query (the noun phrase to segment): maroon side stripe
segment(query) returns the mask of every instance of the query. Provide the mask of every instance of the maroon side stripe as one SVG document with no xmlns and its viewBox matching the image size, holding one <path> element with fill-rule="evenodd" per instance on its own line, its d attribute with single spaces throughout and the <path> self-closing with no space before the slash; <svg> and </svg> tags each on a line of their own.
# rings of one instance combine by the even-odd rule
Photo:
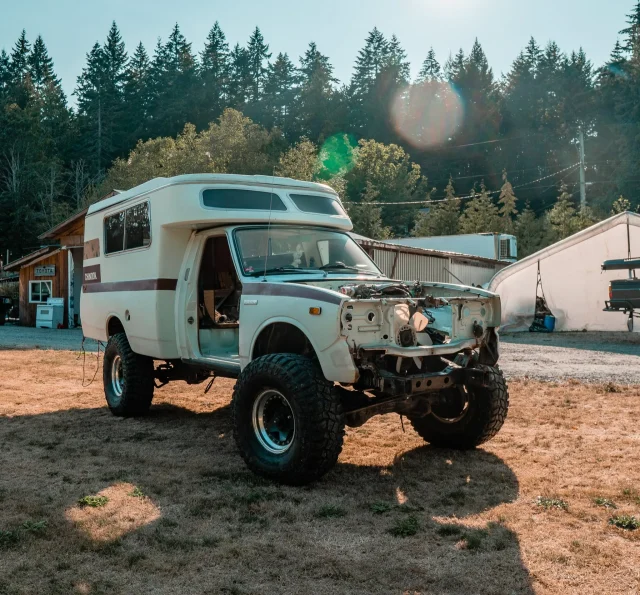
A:
<svg viewBox="0 0 640 595">
<path fill-rule="evenodd" d="M 149 279 L 130 281 L 112 282 L 83 284 L 83 293 L 117 292 L 124 291 L 146 291 L 159 290 L 174 291 L 177 286 L 177 279 L 157 278 L 159 279 Z"/>
<path fill-rule="evenodd" d="M 252 283 L 244 285 L 242 293 L 243 297 L 264 295 L 267 296 L 281 296 L 302 298 L 315 300 L 333 304 L 339 304 L 347 297 L 327 292 L 314 287 L 291 283 L 264 283 Z"/>
</svg>

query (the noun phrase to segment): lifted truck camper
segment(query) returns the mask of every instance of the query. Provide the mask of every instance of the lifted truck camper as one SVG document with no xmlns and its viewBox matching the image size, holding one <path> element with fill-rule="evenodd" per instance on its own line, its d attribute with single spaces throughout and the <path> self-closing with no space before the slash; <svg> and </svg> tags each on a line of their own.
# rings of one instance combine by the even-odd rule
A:
<svg viewBox="0 0 640 595">
<path fill-rule="evenodd" d="M 237 378 L 232 400 L 234 435 L 240 453 L 252 471 L 281 482 L 300 485 L 319 478 L 335 464 L 342 448 L 345 425 L 360 426 L 374 415 L 395 412 L 406 416 L 420 435 L 435 446 L 468 449 L 485 442 L 498 432 L 507 414 L 508 394 L 505 379 L 497 367 L 500 302 L 498 295 L 476 288 L 412 280 L 403 282 L 386 278 L 347 232 L 353 228 L 337 194 L 326 185 L 281 178 L 211 174 L 156 179 L 90 206 L 86 219 L 82 315 L 84 335 L 107 343 L 103 372 L 105 396 L 110 410 L 117 416 L 143 415 L 150 407 L 155 387 L 176 380 L 197 384 L 217 376 Z"/>
</svg>

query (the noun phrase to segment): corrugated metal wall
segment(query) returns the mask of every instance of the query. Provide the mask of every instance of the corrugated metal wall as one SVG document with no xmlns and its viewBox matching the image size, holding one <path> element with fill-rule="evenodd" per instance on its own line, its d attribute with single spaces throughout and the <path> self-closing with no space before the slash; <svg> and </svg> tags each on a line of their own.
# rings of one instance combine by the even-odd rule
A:
<svg viewBox="0 0 640 595">
<path fill-rule="evenodd" d="M 465 285 L 483 285 L 489 282 L 498 270 L 504 267 L 498 267 L 488 264 L 457 260 L 452 258 L 449 269 L 453 275 L 459 279 Z M 453 280 L 454 284 L 459 281 Z"/>
<path fill-rule="evenodd" d="M 480 262 L 464 259 L 452 258 L 448 256 L 435 256 L 431 254 L 419 254 L 414 251 L 410 252 L 399 251 L 395 248 L 383 248 L 377 245 L 367 247 L 375 262 L 385 275 L 400 280 L 451 283 L 457 284 L 461 282 L 466 285 L 483 285 L 488 283 L 496 272 L 508 264 Z"/>
</svg>

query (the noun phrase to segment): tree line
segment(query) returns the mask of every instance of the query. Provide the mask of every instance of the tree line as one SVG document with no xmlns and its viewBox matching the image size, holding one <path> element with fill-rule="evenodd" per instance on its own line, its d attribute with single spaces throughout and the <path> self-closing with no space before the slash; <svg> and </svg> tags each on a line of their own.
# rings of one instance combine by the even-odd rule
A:
<svg viewBox="0 0 640 595">
<path fill-rule="evenodd" d="M 141 44 L 128 50 L 116 24 L 90 50 L 74 91 L 75 107 L 70 106 L 42 36 L 31 42 L 24 30 L 11 49 L 0 51 L 0 253 L 11 250 L 13 259 L 39 246 L 37 235 L 110 189 L 124 189 L 154 176 L 201 171 L 285 175 L 328 182 L 341 191 L 358 231 L 373 237 L 501 231 L 518 234 L 521 256 L 624 208 L 638 208 L 635 171 L 640 155 L 640 1 L 634 7 L 607 63 L 596 69 L 581 48 L 566 54 L 554 41 L 542 47 L 532 38 L 504 75 L 496 77 L 479 42 L 440 63 L 433 49 L 427 48 L 417 79 L 411 81 L 409 61 L 399 39 L 373 28 L 355 59 L 351 80 L 341 84 L 334 76 L 331 60 L 314 41 L 296 61 L 284 52 L 274 56 L 257 26 L 246 44 L 230 46 L 219 23 L 214 24 L 198 53 L 177 26 L 150 52 Z M 578 208 L 578 136 L 581 130 L 586 139 L 589 210 Z"/>
</svg>

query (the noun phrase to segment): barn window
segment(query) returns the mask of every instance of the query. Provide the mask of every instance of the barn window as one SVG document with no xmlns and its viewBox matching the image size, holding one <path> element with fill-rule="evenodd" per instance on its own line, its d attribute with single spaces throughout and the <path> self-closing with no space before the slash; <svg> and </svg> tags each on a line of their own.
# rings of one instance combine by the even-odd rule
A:
<svg viewBox="0 0 640 595">
<path fill-rule="evenodd" d="M 149 201 L 135 205 L 125 210 L 108 216 L 104 220 L 105 254 L 110 254 L 150 246 L 151 240 Z"/>
<path fill-rule="evenodd" d="M 48 298 L 51 297 L 52 287 L 52 281 L 29 281 L 29 303 L 46 303 Z"/>
<path fill-rule="evenodd" d="M 287 211 L 286 207 L 279 196 L 271 192 L 258 191 L 245 189 L 231 188 L 218 188 L 204 190 L 202 195 L 203 205 L 209 208 L 242 210 Z"/>
</svg>

